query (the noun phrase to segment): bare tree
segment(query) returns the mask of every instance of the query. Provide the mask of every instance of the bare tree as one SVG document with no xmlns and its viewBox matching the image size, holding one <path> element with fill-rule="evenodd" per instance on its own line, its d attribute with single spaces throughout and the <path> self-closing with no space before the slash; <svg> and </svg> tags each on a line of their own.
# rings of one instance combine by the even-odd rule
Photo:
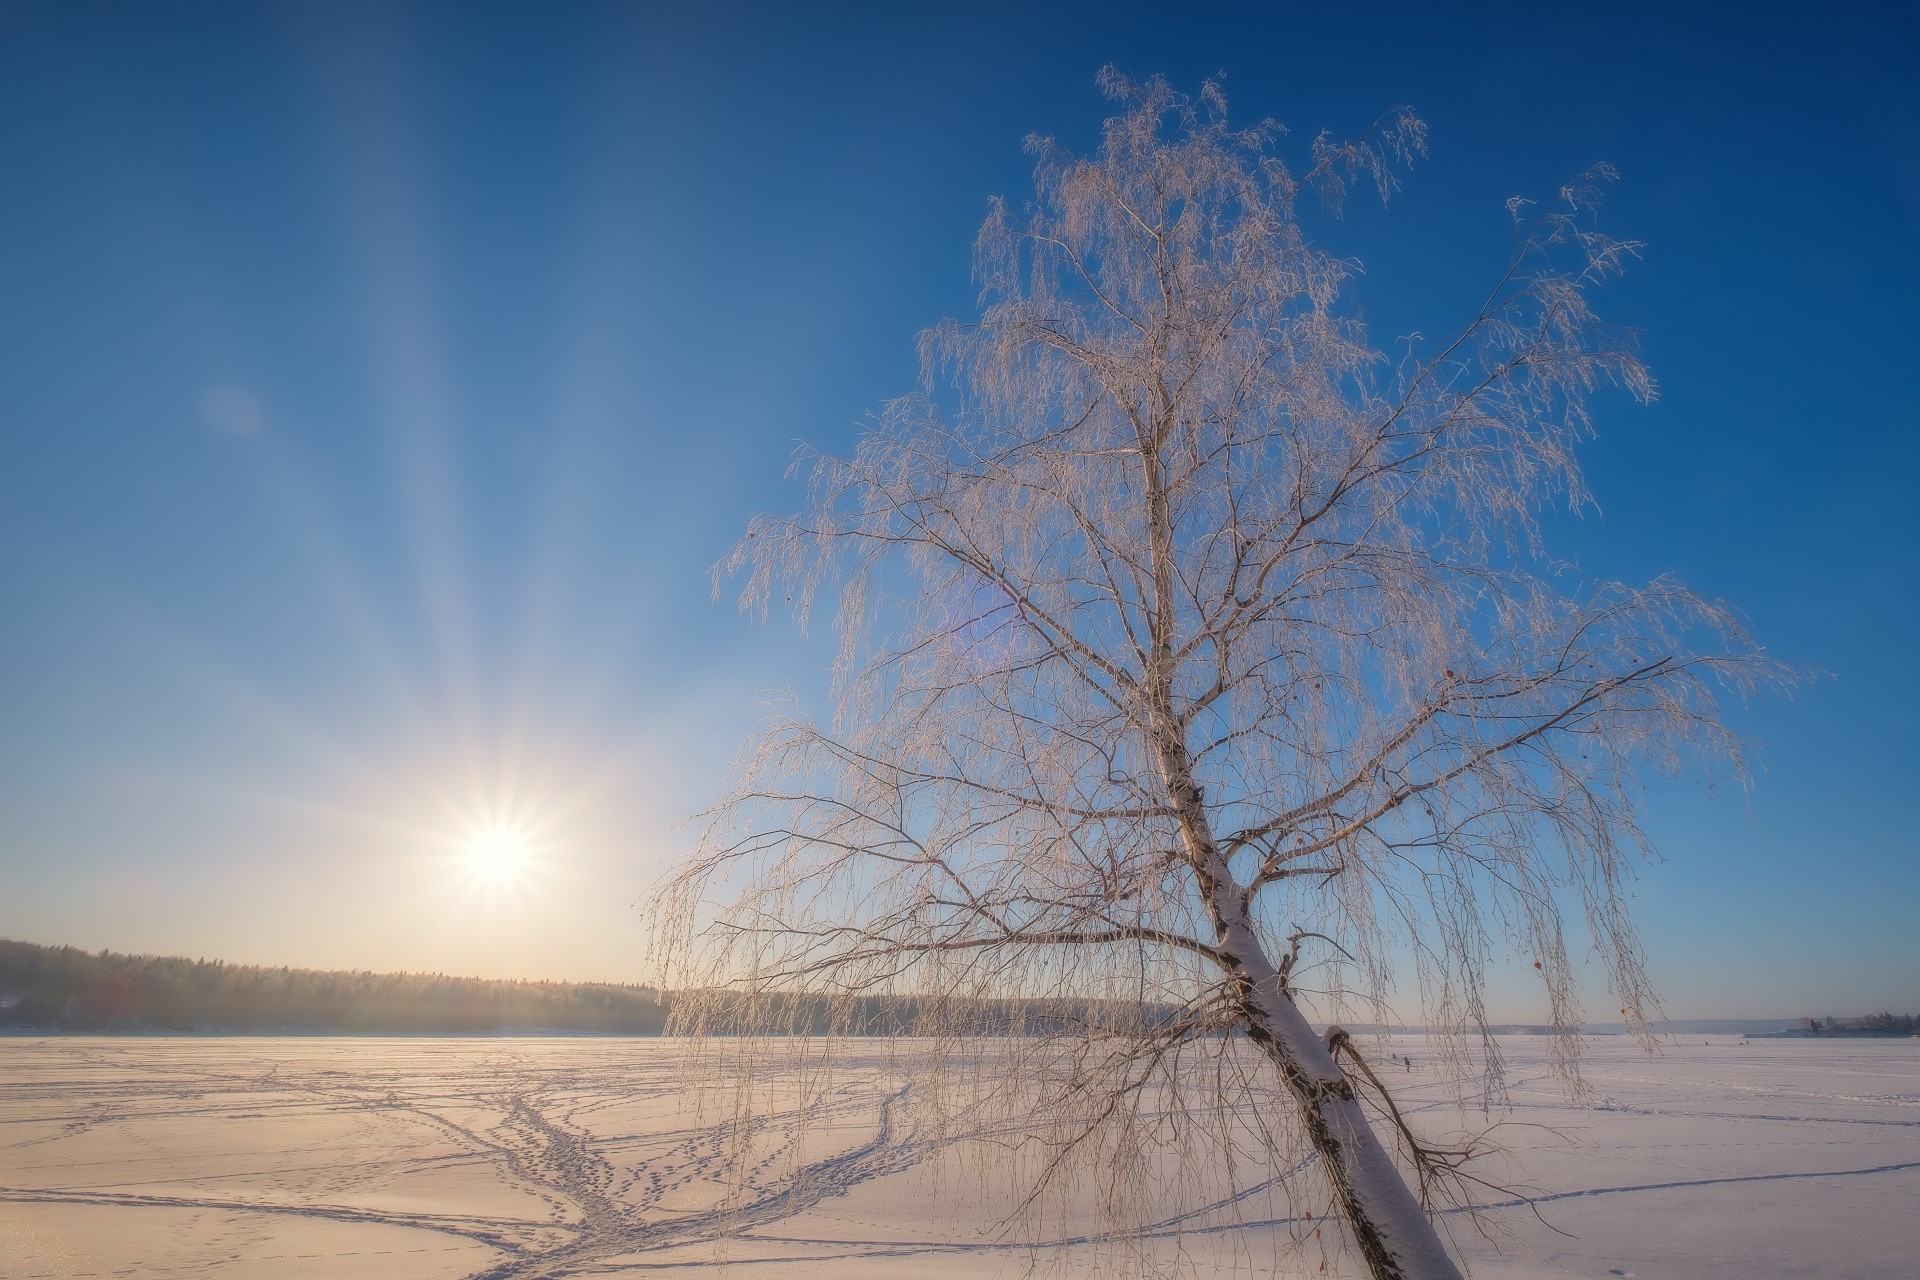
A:
<svg viewBox="0 0 1920 1280">
<path fill-rule="evenodd" d="M 1741 770 L 1741 743 L 1721 723 L 1720 701 L 1781 678 L 1728 611 L 1665 579 L 1640 587 L 1591 581 L 1545 558 L 1540 512 L 1588 501 L 1574 455 L 1597 387 L 1653 395 L 1630 336 L 1597 320 L 1588 297 L 1635 249 L 1594 229 L 1599 171 L 1544 206 L 1514 201 L 1512 259 L 1458 331 L 1390 358 L 1373 345 L 1349 298 L 1353 266 L 1309 242 L 1298 207 L 1368 183 L 1385 198 L 1424 142 L 1421 122 L 1396 110 L 1353 144 L 1316 138 L 1304 173 L 1281 163 L 1275 125 L 1232 130 L 1214 85 L 1194 97 L 1104 72 L 1101 85 L 1122 105 L 1090 158 L 1037 139 L 1036 198 L 1019 217 L 997 202 L 977 241 L 981 314 L 922 335 L 925 392 L 886 406 L 850 458 L 811 458 L 811 505 L 797 518 L 759 517 L 721 570 L 746 574 L 745 608 L 834 600 L 841 643 L 831 724 L 785 713 L 755 743 L 695 855 L 662 897 L 666 945 L 701 962 L 704 988 L 746 993 L 732 1011 L 796 1010 L 798 997 L 913 996 L 914 1027 L 962 1054 L 968 1030 L 1044 1029 L 994 1059 L 1056 1175 L 1071 1152 L 1136 1152 L 1115 1135 L 1171 1115 L 1242 1154 L 1247 1124 L 1269 1176 L 1310 1148 L 1354 1245 L 1376 1278 L 1459 1275 L 1421 1202 L 1458 1186 L 1462 1156 L 1417 1141 L 1345 1030 L 1314 1031 L 1307 1013 L 1414 992 L 1428 1024 L 1485 1034 L 1484 971 L 1496 952 L 1515 949 L 1541 969 L 1554 1026 L 1571 1033 L 1579 1017 L 1561 904 L 1578 904 L 1626 1018 L 1642 1029 L 1652 1006 L 1626 904 L 1641 779 L 1651 770 Z M 1261 1088 L 1248 1046 L 1295 1116 L 1245 1109 Z M 682 1016 L 711 1030 L 720 1004 L 688 1000 Z"/>
</svg>

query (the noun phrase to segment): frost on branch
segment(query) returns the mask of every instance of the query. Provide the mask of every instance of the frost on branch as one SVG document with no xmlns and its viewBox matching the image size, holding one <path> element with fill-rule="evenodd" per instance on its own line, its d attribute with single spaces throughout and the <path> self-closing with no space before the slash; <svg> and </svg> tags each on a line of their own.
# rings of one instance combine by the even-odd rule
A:
<svg viewBox="0 0 1920 1280">
<path fill-rule="evenodd" d="M 1547 558 L 1541 513 L 1587 500 L 1576 456 L 1597 390 L 1653 396 L 1631 335 L 1601 321 L 1590 302 L 1636 248 L 1598 230 L 1599 169 L 1542 204 L 1514 202 L 1511 254 L 1485 294 L 1390 356 L 1359 319 L 1352 264 L 1315 247 L 1306 220 L 1361 182 L 1388 197 L 1424 141 L 1412 114 L 1392 111 L 1351 144 L 1316 138 L 1303 171 L 1287 166 L 1278 127 L 1231 128 L 1214 85 L 1193 96 L 1105 75 L 1119 109 L 1090 157 L 1038 140 L 1033 200 L 994 205 L 977 242 L 980 313 L 923 334 L 924 389 L 883 408 L 851 456 L 803 458 L 810 499 L 798 516 L 758 518 L 715 579 L 740 575 L 745 610 L 830 608 L 840 640 L 829 720 L 778 709 L 708 820 L 698 853 L 660 897 L 661 946 L 706 998 L 680 1006 L 695 1031 L 910 1029 L 942 1065 L 927 1078 L 934 1113 L 1014 1136 L 1039 1195 L 1068 1174 L 1092 1177 L 1115 1227 L 1141 1227 L 1148 1205 L 1186 1184 L 1254 1176 L 1306 1213 L 1335 1208 L 1374 1275 L 1453 1275 L 1445 1253 L 1366 1117 L 1370 1087 L 1350 1037 L 1329 1047 L 1308 1020 L 1399 1013 L 1442 1030 L 1460 1063 L 1498 1084 L 1483 998 L 1488 964 L 1510 953 L 1537 959 L 1568 1072 L 1578 1018 L 1562 905 L 1577 911 L 1629 1022 L 1644 1029 L 1652 1003 L 1627 907 L 1641 780 L 1650 772 L 1741 773 L 1742 745 L 1719 716 L 1723 701 L 1783 681 L 1730 611 L 1664 578 L 1640 585 L 1589 580 Z M 1403 1167 L 1422 1188 L 1458 1166 L 1399 1125 Z M 1302 935 L 1329 943 L 1300 962 Z"/>
</svg>

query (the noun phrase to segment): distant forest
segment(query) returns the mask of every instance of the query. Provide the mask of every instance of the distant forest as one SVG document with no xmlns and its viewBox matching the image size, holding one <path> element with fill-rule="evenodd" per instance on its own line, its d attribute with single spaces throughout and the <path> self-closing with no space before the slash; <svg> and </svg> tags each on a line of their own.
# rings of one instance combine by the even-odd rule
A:
<svg viewBox="0 0 1920 1280">
<path fill-rule="evenodd" d="M 219 961 L 100 952 L 0 939 L 0 1027 L 122 1032 L 421 1034 L 556 1033 L 657 1036 L 665 1031 L 674 997 L 655 988 L 634 985 L 496 980 L 428 974 L 331 971 L 232 964 Z M 751 1007 L 710 999 L 702 1001 L 702 1026 L 716 1035 L 751 1029 L 772 1034 L 890 1034 L 924 1029 L 932 1012 L 911 998 L 874 996 L 830 1003 L 816 998 L 784 999 L 776 995 L 759 998 Z M 1057 999 L 986 1001 L 969 1009 L 968 1026 L 981 1033 L 1031 1034 L 1113 1017 L 1115 1008 L 1094 1009 L 1099 1002 Z M 1153 1006 L 1131 1012 L 1150 1021 L 1173 1017 L 1173 1009 Z"/>
<path fill-rule="evenodd" d="M 1801 1032 L 1811 1036 L 1861 1037 L 1920 1035 L 1920 1015 L 1899 1015 L 1883 1012 L 1858 1018 L 1836 1019 L 1830 1015 L 1823 1018 L 1801 1018 Z"/>
<path fill-rule="evenodd" d="M 231 964 L 220 961 L 101 952 L 0 939 L 0 1026 L 66 1031 L 405 1034 L 567 1033 L 613 1035 L 660 1035 L 666 1028 L 673 997 L 649 986 L 500 980 L 430 974 L 333 971 Z M 763 1011 L 764 1029 L 790 1032 L 859 1034 L 913 1031 L 925 1012 L 916 1001 L 873 997 L 833 1010 L 810 1000 L 794 1006 L 776 998 Z M 1019 1034 L 1059 1028 L 1088 1018 L 1090 1006 L 1070 999 L 992 1002 L 993 1015 L 969 1019 L 976 1030 Z M 1920 1035 L 1920 1016 L 1883 1013 L 1854 1018 L 1802 1018 L 1797 1034 L 1842 1037 Z M 1672 1025 L 1675 1031 L 1728 1030 L 1736 1027 L 1688 1023 Z M 1141 1011 L 1150 1023 L 1173 1013 L 1157 1007 Z M 1542 1028 L 1500 1027 L 1497 1031 L 1546 1031 Z"/>
<path fill-rule="evenodd" d="M 630 985 L 492 980 L 424 974 L 329 971 L 230 964 L 219 961 L 85 951 L 0 939 L 0 1024 L 65 1030 L 268 1031 L 360 1033 L 466 1034 L 515 1030 L 657 1036 L 665 1026 L 668 1004 L 657 989 Z"/>
</svg>

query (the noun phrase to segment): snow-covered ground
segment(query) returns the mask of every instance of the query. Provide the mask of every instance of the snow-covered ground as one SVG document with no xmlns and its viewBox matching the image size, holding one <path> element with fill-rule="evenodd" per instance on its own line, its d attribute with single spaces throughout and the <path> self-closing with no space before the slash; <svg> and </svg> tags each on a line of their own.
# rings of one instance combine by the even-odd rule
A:
<svg viewBox="0 0 1920 1280">
<path fill-rule="evenodd" d="M 818 1112 L 802 1127 L 774 1109 L 754 1139 L 763 1157 L 728 1214 L 719 1208 L 725 1141 L 718 1116 L 690 1111 L 679 1081 L 683 1060 L 671 1041 L 574 1039 L 511 1040 L 0 1037 L 0 1274 L 13 1278 L 108 1276 L 423 1277 L 605 1275 L 946 1278 L 1111 1272 L 1113 1252 L 1075 1237 L 1070 1214 L 1047 1231 L 1002 1227 L 1015 1177 L 996 1178 L 993 1158 L 946 1169 L 954 1153 L 911 1140 L 901 1075 L 875 1054 L 851 1050 Z M 1446 1220 L 1478 1277 L 1920 1277 L 1920 1040 L 1754 1041 L 1698 1036 L 1671 1041 L 1652 1059 L 1621 1037 L 1589 1040 L 1585 1069 L 1594 1105 L 1573 1105 L 1546 1070 L 1543 1041 L 1504 1037 L 1513 1104 L 1495 1179 L 1536 1199 Z M 1161 1276 L 1319 1275 L 1323 1254 L 1301 1207 L 1265 1194 L 1156 1206 L 1160 1226 L 1132 1246 Z M 1458 1116 L 1412 1040 L 1415 1071 L 1399 1077 L 1418 1123 L 1443 1129 Z"/>
</svg>

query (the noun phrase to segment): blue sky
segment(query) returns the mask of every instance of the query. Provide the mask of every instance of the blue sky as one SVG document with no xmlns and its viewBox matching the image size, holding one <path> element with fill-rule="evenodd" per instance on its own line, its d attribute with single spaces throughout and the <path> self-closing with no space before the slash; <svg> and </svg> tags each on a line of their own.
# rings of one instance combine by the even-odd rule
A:
<svg viewBox="0 0 1920 1280">
<path fill-rule="evenodd" d="M 1793 701 L 1736 713 L 1765 743 L 1756 793 L 1656 790 L 1652 826 L 1665 854 L 1639 891 L 1650 960 L 1674 1014 L 1763 1016 L 1920 1006 L 1915 794 L 1917 466 L 1913 312 L 1920 297 L 1920 40 L 1909 8 L 1538 6 L 1106 6 L 132 5 L 10 4 L 0 75 L 0 936 L 275 963 L 617 979 L 643 972 L 636 898 L 686 836 L 675 823 L 711 798 L 767 687 L 819 691 L 822 646 L 710 602 L 707 572 L 753 511 L 798 503 L 781 476 L 795 440 L 845 449 L 864 412 L 913 383 L 912 334 L 971 305 L 968 248 L 989 196 L 1026 190 L 1028 131 L 1088 146 L 1106 109 L 1092 81 L 1103 62 L 1188 85 L 1221 73 L 1236 117 L 1349 132 L 1403 101 L 1428 119 L 1433 148 L 1389 210 L 1358 203 L 1319 235 L 1366 266 L 1359 297 L 1381 336 L 1456 319 L 1505 251 L 1504 198 L 1544 194 L 1597 160 L 1621 169 L 1608 225 L 1647 244 L 1645 260 L 1602 299 L 1608 317 L 1640 328 L 1663 396 L 1651 409 L 1605 400 L 1587 462 L 1602 514 L 1555 523 L 1559 549 L 1594 573 L 1637 579 L 1668 571 L 1743 608 L 1772 652 L 1828 672 Z M 536 834 L 538 865 L 513 886 L 467 875 L 462 842 L 503 821 Z M 1520 981 L 1500 984 L 1496 1017 L 1540 1015 Z"/>
</svg>

